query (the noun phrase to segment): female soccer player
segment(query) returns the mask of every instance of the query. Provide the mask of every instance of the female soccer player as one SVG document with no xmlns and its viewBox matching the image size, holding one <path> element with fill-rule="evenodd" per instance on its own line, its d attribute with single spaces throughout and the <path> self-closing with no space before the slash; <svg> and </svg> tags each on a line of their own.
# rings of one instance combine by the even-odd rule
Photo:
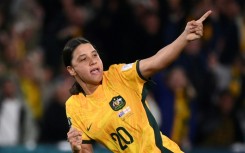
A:
<svg viewBox="0 0 245 153">
<path fill-rule="evenodd" d="M 169 63 L 176 59 L 188 42 L 198 39 L 203 35 L 203 26 L 202 22 L 210 15 L 211 11 L 207 11 L 199 20 L 188 22 L 182 34 L 173 42 L 160 50 L 154 55 L 148 58 L 128 64 L 117 64 L 111 65 L 107 71 L 103 71 L 103 64 L 96 50 L 90 42 L 83 38 L 74 38 L 65 45 L 63 52 L 63 57 L 64 63 L 70 75 L 74 77 L 76 81 L 70 91 L 72 95 L 66 102 L 66 109 L 67 115 L 71 128 L 67 135 L 72 149 L 74 153 L 93 153 L 92 142 L 95 141 L 101 143 L 110 150 L 114 152 L 137 153 L 147 153 L 174 152 L 181 153 L 179 146 L 161 133 L 156 122 L 147 105 L 146 99 L 147 87 L 151 82 L 149 79 L 151 76 L 165 68 Z"/>
</svg>

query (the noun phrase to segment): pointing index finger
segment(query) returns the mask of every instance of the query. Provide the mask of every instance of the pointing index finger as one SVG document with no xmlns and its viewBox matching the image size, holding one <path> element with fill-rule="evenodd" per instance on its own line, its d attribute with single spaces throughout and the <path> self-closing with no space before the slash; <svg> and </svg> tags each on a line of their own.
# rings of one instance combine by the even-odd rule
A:
<svg viewBox="0 0 245 153">
<path fill-rule="evenodd" d="M 202 17 L 197 20 L 197 22 L 201 23 L 202 22 L 213 12 L 210 10 L 206 12 Z"/>
</svg>

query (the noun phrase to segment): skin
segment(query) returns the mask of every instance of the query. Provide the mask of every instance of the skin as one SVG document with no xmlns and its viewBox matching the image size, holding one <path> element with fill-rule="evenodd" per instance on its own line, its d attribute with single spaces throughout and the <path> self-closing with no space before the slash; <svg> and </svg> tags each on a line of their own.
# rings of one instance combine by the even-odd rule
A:
<svg viewBox="0 0 245 153">
<path fill-rule="evenodd" d="M 88 43 L 89 44 L 82 44 L 77 47 L 74 51 L 73 54 L 73 58 L 71 62 L 72 63 L 71 65 L 73 66 L 68 66 L 67 69 L 69 73 L 73 76 L 83 89 L 87 95 L 88 95 L 92 94 L 101 83 L 103 74 L 103 65 L 101 60 L 97 52 L 93 47 L 92 45 Z"/>
<path fill-rule="evenodd" d="M 188 22 L 182 34 L 174 41 L 170 44 L 161 49 L 154 55 L 148 58 L 141 60 L 139 66 L 140 71 L 142 75 L 146 78 L 148 78 L 165 68 L 173 61 L 175 60 L 187 44 L 191 41 L 201 38 L 203 34 L 203 26 L 202 22 L 211 14 L 211 11 L 207 11 L 200 19 Z M 88 96 L 93 93 L 101 83 L 103 74 L 103 65 L 101 60 L 98 54 L 91 44 L 81 44 L 74 50 L 72 62 L 72 66 L 67 67 L 68 72 L 73 76 L 83 89 Z M 76 128 L 71 128 L 67 134 L 68 140 L 74 153 L 93 153 L 92 144 L 82 144 L 82 132 L 75 129 Z"/>
</svg>

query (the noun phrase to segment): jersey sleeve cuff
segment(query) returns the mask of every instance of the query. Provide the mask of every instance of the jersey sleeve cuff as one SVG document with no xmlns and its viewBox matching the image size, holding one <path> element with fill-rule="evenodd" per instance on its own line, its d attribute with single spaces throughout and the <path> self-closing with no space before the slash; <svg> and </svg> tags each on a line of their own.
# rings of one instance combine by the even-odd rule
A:
<svg viewBox="0 0 245 153">
<path fill-rule="evenodd" d="M 96 141 L 94 140 L 84 140 L 83 139 L 82 144 L 92 144 Z"/>
<path fill-rule="evenodd" d="M 145 81 L 149 81 L 149 79 L 147 79 L 142 75 L 140 70 L 139 67 L 140 60 L 139 60 L 137 61 L 136 62 L 136 69 L 138 74 L 141 79 Z"/>
<path fill-rule="evenodd" d="M 139 60 L 137 61 L 136 62 L 136 70 L 140 78 L 145 81 L 148 82 L 150 88 L 150 86 L 153 86 L 157 84 L 150 78 L 148 79 L 144 77 L 141 73 L 140 69 L 139 68 L 139 64 L 140 60 Z"/>
</svg>

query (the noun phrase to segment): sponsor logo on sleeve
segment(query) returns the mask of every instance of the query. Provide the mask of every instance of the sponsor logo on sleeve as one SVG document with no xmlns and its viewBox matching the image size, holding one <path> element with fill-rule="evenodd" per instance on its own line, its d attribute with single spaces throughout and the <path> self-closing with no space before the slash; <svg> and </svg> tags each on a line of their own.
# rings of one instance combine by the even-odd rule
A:
<svg viewBox="0 0 245 153">
<path fill-rule="evenodd" d="M 122 68 L 121 70 L 124 71 L 131 69 L 133 65 L 133 63 L 129 63 L 131 64 L 125 64 Z"/>
</svg>

